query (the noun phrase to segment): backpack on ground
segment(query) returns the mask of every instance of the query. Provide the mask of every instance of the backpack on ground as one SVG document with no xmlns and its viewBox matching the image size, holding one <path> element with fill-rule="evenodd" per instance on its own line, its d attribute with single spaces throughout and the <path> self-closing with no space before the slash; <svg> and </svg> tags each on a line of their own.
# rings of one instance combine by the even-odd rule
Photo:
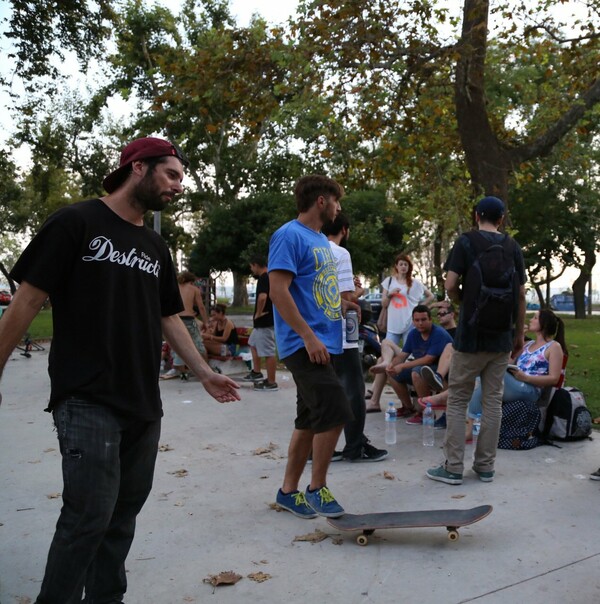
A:
<svg viewBox="0 0 600 604">
<path fill-rule="evenodd" d="M 592 431 L 592 416 L 586 405 L 583 393 L 575 387 L 566 387 L 555 390 L 547 409 L 543 433 L 545 438 L 566 441 L 580 440 L 589 437 Z"/>
<path fill-rule="evenodd" d="M 500 243 L 491 243 L 487 237 L 478 231 L 465 233 L 475 253 L 475 261 L 467 273 L 464 286 L 463 308 L 469 325 L 485 332 L 498 333 L 509 331 L 513 327 L 518 305 L 519 282 L 514 260 L 515 242 L 506 234 Z"/>
<path fill-rule="evenodd" d="M 520 400 L 502 403 L 502 418 L 498 444 L 498 448 L 512 450 L 528 450 L 536 447 L 541 444 L 538 435 L 538 428 L 540 421 L 540 411 L 536 403 L 532 403 Z"/>
</svg>

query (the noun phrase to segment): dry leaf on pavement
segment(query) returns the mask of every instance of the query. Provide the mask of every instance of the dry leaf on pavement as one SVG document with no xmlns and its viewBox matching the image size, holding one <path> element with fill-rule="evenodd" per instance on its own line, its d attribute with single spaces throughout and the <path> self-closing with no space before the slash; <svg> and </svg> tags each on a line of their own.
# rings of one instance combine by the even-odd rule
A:
<svg viewBox="0 0 600 604">
<path fill-rule="evenodd" d="M 395 475 L 388 471 L 384 471 L 383 474 L 384 478 L 388 480 L 395 480 Z"/>
<path fill-rule="evenodd" d="M 268 580 L 272 578 L 272 576 L 266 573 L 260 572 L 256 572 L 248 575 L 246 576 L 253 581 L 260 583 Z"/>
<path fill-rule="evenodd" d="M 299 536 L 296 536 L 293 541 L 307 542 L 316 543 L 320 542 L 330 536 L 317 528 L 314 532 Z"/>
<path fill-rule="evenodd" d="M 183 477 L 187 476 L 188 472 L 188 471 L 184 469 L 180 469 L 172 472 L 168 472 L 168 474 L 174 475 L 177 477 Z"/>
<path fill-rule="evenodd" d="M 165 452 L 172 451 L 173 449 L 169 444 L 159 445 L 159 452 Z"/>
<path fill-rule="evenodd" d="M 61 493 L 50 493 L 52 494 L 48 494 L 45 496 L 49 499 L 57 499 L 61 497 Z"/>
<path fill-rule="evenodd" d="M 203 582 L 211 584 L 215 587 L 221 585 L 232 585 L 236 583 L 243 578 L 238 574 L 233 571 L 223 571 L 216 575 L 210 575 L 203 580 Z"/>
</svg>

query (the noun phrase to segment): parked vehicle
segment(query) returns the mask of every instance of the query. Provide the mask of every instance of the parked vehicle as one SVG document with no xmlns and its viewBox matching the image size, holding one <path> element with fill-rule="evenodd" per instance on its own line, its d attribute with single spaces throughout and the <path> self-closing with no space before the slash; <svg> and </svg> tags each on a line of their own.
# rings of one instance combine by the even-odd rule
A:
<svg viewBox="0 0 600 604">
<path fill-rule="evenodd" d="M 0 290 L 0 305 L 9 305 L 12 299 L 12 294 L 7 290 Z"/>
<path fill-rule="evenodd" d="M 374 292 L 365 295 L 360 299 L 369 303 L 370 307 L 370 321 L 376 323 L 382 308 L 382 296 L 381 292 Z"/>
<path fill-rule="evenodd" d="M 574 311 L 575 309 L 574 297 L 573 294 L 557 294 L 550 297 L 550 306 L 552 310 L 561 311 Z M 584 306 L 587 307 L 588 305 L 588 296 L 584 294 Z"/>
</svg>

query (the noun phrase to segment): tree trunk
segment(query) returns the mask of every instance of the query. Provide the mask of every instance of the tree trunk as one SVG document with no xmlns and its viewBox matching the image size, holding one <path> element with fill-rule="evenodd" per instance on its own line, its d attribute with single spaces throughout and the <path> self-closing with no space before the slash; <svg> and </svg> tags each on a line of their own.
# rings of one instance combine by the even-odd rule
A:
<svg viewBox="0 0 600 604">
<path fill-rule="evenodd" d="M 579 275 L 575 280 L 572 287 L 574 296 L 575 312 L 575 318 L 580 319 L 586 319 L 586 310 L 585 299 L 586 287 L 591 277 L 593 268 L 596 262 L 596 257 L 594 248 L 592 246 L 584 251 L 584 262 Z"/>
<path fill-rule="evenodd" d="M 465 0 L 464 4 L 461 40 L 459 46 L 459 58 L 456 66 L 455 89 L 455 97 L 457 124 L 462 145 L 476 196 L 484 194 L 498 197 L 508 204 L 508 180 L 511 167 L 510 159 L 501 147 L 493 131 L 488 118 L 484 89 L 485 61 L 487 49 L 487 30 L 489 7 L 489 0 Z"/>
<path fill-rule="evenodd" d="M 444 292 L 444 281 L 442 269 L 442 242 L 443 226 L 438 224 L 436 228 L 433 244 L 433 263 L 435 283 L 436 290 L 440 292 Z"/>
<path fill-rule="evenodd" d="M 246 286 L 247 284 L 247 275 L 241 273 L 233 272 L 233 299 L 232 306 L 242 306 L 247 305 L 248 301 L 247 290 Z"/>
<path fill-rule="evenodd" d="M 14 281 L 10 278 L 9 273 L 4 265 L 0 260 L 0 271 L 5 278 L 7 283 L 8 283 L 11 293 L 12 294 L 14 295 L 16 288 Z"/>
</svg>

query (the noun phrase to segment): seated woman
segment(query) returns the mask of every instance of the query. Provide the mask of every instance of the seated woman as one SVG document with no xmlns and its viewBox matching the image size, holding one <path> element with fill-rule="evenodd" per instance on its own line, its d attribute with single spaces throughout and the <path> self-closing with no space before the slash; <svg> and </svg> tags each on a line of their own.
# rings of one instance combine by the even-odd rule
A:
<svg viewBox="0 0 600 604">
<path fill-rule="evenodd" d="M 534 339 L 526 343 L 523 349 L 516 360 L 516 369 L 508 369 L 505 375 L 504 384 L 503 402 L 510 402 L 520 400 L 534 403 L 539 400 L 543 388 L 547 386 L 555 386 L 560 379 L 563 365 L 563 357 L 568 354 L 564 337 L 564 322 L 548 308 L 540 311 L 535 312 L 529 323 L 528 331 L 534 335 Z M 481 413 L 482 407 L 481 403 L 482 393 L 480 385 L 477 385 L 469 404 L 468 413 L 469 418 L 473 419 L 476 415 Z"/>
<path fill-rule="evenodd" d="M 238 340 L 236 328 L 234 324 L 226 315 L 226 306 L 222 304 L 216 304 L 210 311 L 209 329 L 203 333 L 203 340 L 208 354 L 215 356 L 223 356 L 221 353 L 221 346 L 226 343 L 229 355 L 235 355 Z"/>
</svg>

